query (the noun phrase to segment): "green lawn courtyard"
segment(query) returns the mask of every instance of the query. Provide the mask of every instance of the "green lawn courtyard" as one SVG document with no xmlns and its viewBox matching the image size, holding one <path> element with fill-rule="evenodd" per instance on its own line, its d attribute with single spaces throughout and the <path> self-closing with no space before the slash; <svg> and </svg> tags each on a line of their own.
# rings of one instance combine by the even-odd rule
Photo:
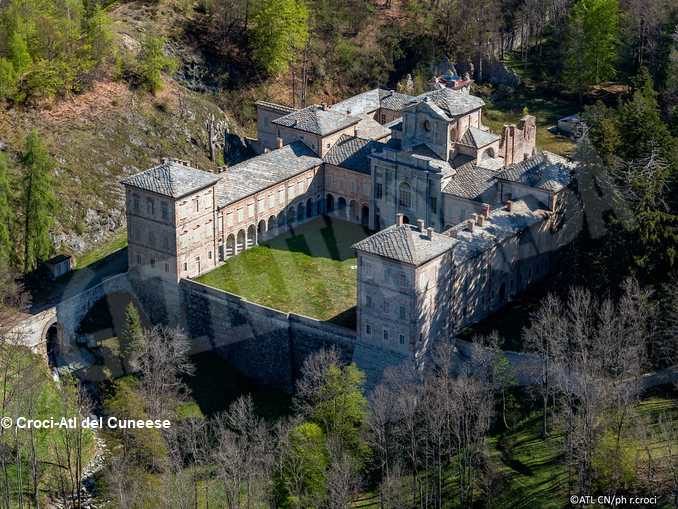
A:
<svg viewBox="0 0 678 509">
<path fill-rule="evenodd" d="M 355 254 L 351 246 L 356 242 L 368 236 L 370 232 L 362 226 L 336 219 L 321 217 L 230 258 L 224 265 L 197 279 L 201 283 L 228 291 L 256 303 L 287 312 L 292 312 L 349 327 L 355 327 L 356 281 L 356 263 Z"/>
</svg>

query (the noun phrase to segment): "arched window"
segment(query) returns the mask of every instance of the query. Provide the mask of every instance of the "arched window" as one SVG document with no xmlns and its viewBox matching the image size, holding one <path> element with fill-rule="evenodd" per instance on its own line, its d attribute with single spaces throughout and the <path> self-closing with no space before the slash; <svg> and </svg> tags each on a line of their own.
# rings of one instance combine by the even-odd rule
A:
<svg viewBox="0 0 678 509">
<path fill-rule="evenodd" d="M 410 208 L 412 204 L 411 199 L 411 188 L 406 182 L 402 182 L 399 187 L 399 207 Z"/>
</svg>

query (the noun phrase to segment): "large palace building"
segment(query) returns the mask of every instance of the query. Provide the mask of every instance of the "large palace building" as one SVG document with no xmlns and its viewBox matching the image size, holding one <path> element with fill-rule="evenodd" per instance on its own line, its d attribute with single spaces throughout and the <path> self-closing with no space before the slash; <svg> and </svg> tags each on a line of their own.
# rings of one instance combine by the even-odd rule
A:
<svg viewBox="0 0 678 509">
<path fill-rule="evenodd" d="M 551 270 L 553 254 L 572 239 L 577 230 L 576 221 L 557 212 L 565 207 L 574 164 L 561 157 L 535 149 L 536 129 L 534 116 L 525 116 L 518 125 L 505 125 L 500 136 L 483 125 L 483 100 L 470 94 L 468 85 L 459 90 L 442 86 L 416 97 L 381 89 L 370 90 L 331 106 L 315 105 L 299 109 L 266 102 L 257 102 L 258 139 L 252 145 L 259 155 L 217 173 L 201 171 L 182 161 L 171 160 L 122 181 L 126 188 L 130 268 L 176 281 L 208 272 L 230 257 L 301 222 L 326 214 L 367 226 L 376 233 L 355 245 L 358 256 L 358 337 L 396 351 L 422 352 L 427 342 L 456 331 L 494 311 Z"/>
</svg>

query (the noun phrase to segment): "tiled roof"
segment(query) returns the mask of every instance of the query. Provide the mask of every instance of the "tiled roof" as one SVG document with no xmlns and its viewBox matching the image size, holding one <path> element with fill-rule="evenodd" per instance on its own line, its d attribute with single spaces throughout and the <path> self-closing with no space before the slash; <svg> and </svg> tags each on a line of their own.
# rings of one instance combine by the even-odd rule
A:
<svg viewBox="0 0 678 509">
<path fill-rule="evenodd" d="M 492 210 L 488 219 L 484 221 L 483 227 L 475 225 L 472 232 L 465 229 L 465 221 L 447 231 L 449 233 L 455 231 L 454 236 L 457 241 L 453 250 L 453 260 L 455 264 L 459 264 L 472 257 L 490 248 L 505 239 L 514 236 L 531 225 L 545 218 L 544 211 L 539 208 L 537 203 L 529 197 L 514 201 L 510 212 L 503 208 Z"/>
<path fill-rule="evenodd" d="M 377 140 L 382 139 L 391 135 L 390 129 L 381 124 L 366 114 L 356 126 L 356 133 L 358 137 Z"/>
<path fill-rule="evenodd" d="M 461 143 L 468 146 L 476 148 L 482 148 L 489 144 L 502 139 L 497 135 L 488 131 L 484 131 L 474 127 L 469 127 L 461 139 Z"/>
<path fill-rule="evenodd" d="M 443 190 L 444 193 L 469 199 L 477 199 L 495 184 L 495 172 L 479 167 L 472 163 L 469 163 L 456 169 L 456 174 L 452 176 L 449 182 Z"/>
<path fill-rule="evenodd" d="M 427 100 L 429 100 L 444 112 L 450 117 L 460 116 L 480 108 L 485 104 L 483 100 L 464 91 L 456 91 L 449 88 L 443 88 L 437 90 L 431 91 L 416 97 L 410 104 Z"/>
<path fill-rule="evenodd" d="M 547 190 L 557 192 L 569 184 L 571 180 L 574 164 L 561 156 L 544 151 L 524 161 L 512 164 L 508 166 L 496 175 L 500 179 L 521 183 L 528 186 Z"/>
<path fill-rule="evenodd" d="M 353 247 L 358 250 L 418 266 L 438 256 L 451 249 L 457 242 L 451 237 L 433 232 L 430 238 L 426 231 L 420 232 L 417 226 L 411 225 L 393 225 L 357 243 Z"/>
<path fill-rule="evenodd" d="M 145 171 L 122 180 L 122 184 L 131 186 L 173 198 L 178 198 L 192 193 L 215 183 L 220 180 L 220 176 L 188 166 L 172 160 L 167 160 L 161 164 Z"/>
<path fill-rule="evenodd" d="M 298 110 L 297 109 L 289 106 L 279 104 L 266 101 L 261 101 L 261 100 L 254 103 L 258 106 L 260 106 L 282 113 L 290 113 Z"/>
<path fill-rule="evenodd" d="M 321 164 L 323 160 L 316 156 L 314 152 L 303 143 L 297 141 L 283 147 L 250 159 L 229 168 L 222 174 L 222 178 L 216 188 L 217 207 L 222 207 L 247 196 Z"/>
<path fill-rule="evenodd" d="M 399 112 L 407 103 L 411 101 L 414 97 L 390 90 L 378 89 L 372 89 L 344 100 L 330 107 L 333 110 L 344 114 L 355 115 L 360 115 L 373 112 L 381 107 Z"/>
<path fill-rule="evenodd" d="M 346 135 L 342 135 L 337 142 L 323 158 L 324 162 L 366 174 L 370 174 L 370 165 L 368 156 L 374 150 L 378 151 L 387 145 L 376 141 Z"/>
<path fill-rule="evenodd" d="M 318 135 L 327 135 L 355 124 L 359 122 L 360 118 L 340 113 L 331 109 L 325 109 L 318 105 L 313 105 L 306 108 L 287 114 L 272 121 L 271 123 L 288 127 Z"/>
<path fill-rule="evenodd" d="M 396 92 L 397 91 L 379 89 L 380 103 L 382 108 L 398 111 L 402 110 L 413 98 L 413 96 Z"/>
</svg>

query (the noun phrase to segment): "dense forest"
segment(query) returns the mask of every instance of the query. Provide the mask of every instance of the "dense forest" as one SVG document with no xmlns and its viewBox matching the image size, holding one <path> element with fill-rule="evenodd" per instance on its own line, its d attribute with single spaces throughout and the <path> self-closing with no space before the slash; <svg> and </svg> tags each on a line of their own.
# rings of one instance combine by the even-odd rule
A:
<svg viewBox="0 0 678 509">
<path fill-rule="evenodd" d="M 61 187 L 67 167 L 38 124 L 10 144 L 0 138 L 0 378 L 3 382 L 0 414 L 81 412 L 144 419 L 172 419 L 172 430 L 123 430 L 107 434 L 105 462 L 85 495 L 82 488 L 83 467 L 94 455 L 94 438 L 87 433 L 63 433 L 50 440 L 45 432 L 23 435 L 0 431 L 0 508 L 40 507 L 49 499 L 66 507 L 86 507 L 91 496 L 103 507 L 352 507 L 566 507 L 568 494 L 658 495 L 667 508 L 678 489 L 678 411 L 672 386 L 641 393 L 642 374 L 678 364 L 678 5 L 668 0 L 119 0 L 0 0 L 0 119 L 43 114 L 110 83 L 130 94 L 130 104 L 150 105 L 154 113 L 173 110 L 166 91 L 191 90 L 221 109 L 246 132 L 252 127 L 254 99 L 269 99 L 296 106 L 330 101 L 376 86 L 420 93 L 444 57 L 474 76 L 476 92 L 495 105 L 557 100 L 580 112 L 588 127 L 571 156 L 578 162 L 577 185 L 587 221 L 565 272 L 554 276 L 553 292 L 543 298 L 519 333 L 521 349 L 541 354 L 542 383 L 529 389 L 519 387 L 502 348 L 506 339 L 496 332 L 471 338 L 490 352 L 479 371 L 450 374 L 452 349 L 444 344 L 433 354 L 434 366 L 423 380 L 416 373 L 388 372 L 383 383 L 366 395 L 363 372 L 331 350 L 306 359 L 291 401 L 276 393 L 284 408 L 270 411 L 257 393 L 235 398 L 221 411 L 205 415 L 196 408 L 193 382 L 201 368 L 188 354 L 188 340 L 182 332 L 144 324 L 133 304 L 127 308 L 118 353 L 123 376 L 99 383 L 96 402 L 73 379 L 54 386 L 42 362 L 16 347 L 7 330 L 29 302 L 22 285 L 36 282 L 28 276 L 56 251 L 56 218 L 87 182 L 89 165 L 66 197 Z M 497 67 L 520 76 L 520 84 L 498 83 L 494 78 Z M 552 374 L 579 372 L 577 385 Z"/>
</svg>

